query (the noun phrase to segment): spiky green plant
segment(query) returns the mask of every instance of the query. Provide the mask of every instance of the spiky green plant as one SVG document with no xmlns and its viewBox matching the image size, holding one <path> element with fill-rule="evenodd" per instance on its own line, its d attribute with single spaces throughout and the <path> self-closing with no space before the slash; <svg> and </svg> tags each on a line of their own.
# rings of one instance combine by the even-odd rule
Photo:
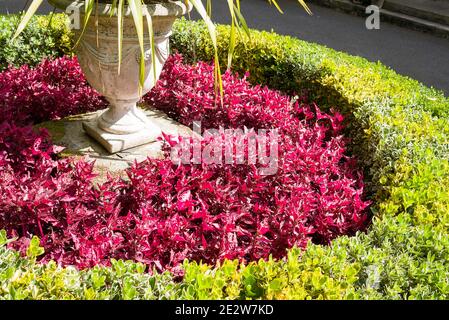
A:
<svg viewBox="0 0 449 320">
<path fill-rule="evenodd" d="M 88 22 L 92 15 L 95 5 L 99 3 L 111 3 L 110 17 L 116 14 L 118 21 L 118 32 L 119 64 L 118 71 L 120 74 L 121 54 L 122 50 L 123 18 L 125 10 L 125 5 L 128 5 L 132 15 L 137 34 L 141 52 L 141 60 L 139 76 L 141 87 L 144 82 L 145 67 L 143 58 L 145 54 L 144 49 L 144 16 L 148 26 L 149 37 L 152 45 L 152 60 L 155 64 L 154 54 L 154 40 L 151 16 L 147 11 L 144 4 L 149 3 L 165 3 L 169 0 L 84 0 L 84 20 L 81 34 L 76 43 L 75 48 L 77 46 L 86 28 Z M 222 94 L 222 87 L 219 64 L 215 26 L 211 19 L 211 0 L 206 0 L 206 9 L 201 0 L 183 0 L 188 7 L 191 3 L 206 24 L 211 38 L 215 53 L 215 77 L 217 86 Z M 250 34 L 246 22 L 241 12 L 240 0 L 225 0 L 227 1 L 231 19 L 231 29 L 228 54 L 228 69 L 231 65 L 237 35 L 241 35 L 242 29 L 249 38 Z M 21 33 L 44 0 L 33 0 L 17 28 L 13 40 Z M 297 0 L 309 14 L 312 14 L 304 0 Z M 283 13 L 276 0 L 266 0 L 276 7 L 280 13 Z M 154 64 L 152 69 L 156 70 Z M 156 72 L 153 76 L 156 77 Z"/>
</svg>

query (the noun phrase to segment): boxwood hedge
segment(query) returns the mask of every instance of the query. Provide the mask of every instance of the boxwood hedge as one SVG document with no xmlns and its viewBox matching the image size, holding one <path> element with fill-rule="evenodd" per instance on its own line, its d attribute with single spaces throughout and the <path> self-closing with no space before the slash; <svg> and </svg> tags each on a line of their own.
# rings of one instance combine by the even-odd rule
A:
<svg viewBox="0 0 449 320">
<path fill-rule="evenodd" d="M 352 152 L 358 156 L 365 169 L 373 205 L 373 221 L 367 233 L 359 233 L 353 237 L 339 237 L 329 246 L 309 245 L 305 253 L 293 248 L 286 259 L 279 261 L 260 261 L 241 266 L 235 261 L 227 261 L 220 265 L 212 266 L 185 261 L 185 275 L 181 282 L 167 274 L 147 274 L 140 264 L 112 260 L 112 266 L 80 271 L 70 268 L 61 268 L 52 263 L 43 266 L 34 261 L 39 251 L 38 240 L 33 241 L 26 259 L 4 247 L 7 241 L 4 232 L 0 236 L 0 298 L 87 299 L 91 298 L 138 299 L 232 299 L 255 298 L 278 299 L 449 299 L 449 101 L 442 93 L 396 73 L 379 63 L 374 63 L 315 44 L 272 33 L 252 31 L 250 38 L 243 38 L 238 41 L 232 69 L 240 73 L 249 72 L 251 81 L 294 94 L 305 92 L 322 106 L 334 107 L 346 114 L 348 121 L 348 135 L 353 139 Z M 173 49 L 180 52 L 189 60 L 212 60 L 213 50 L 203 23 L 181 20 L 176 23 L 171 41 Z M 222 65 L 226 62 L 229 27 L 219 25 L 219 48 Z"/>
<path fill-rule="evenodd" d="M 18 25 L 20 18 L 18 15 L 0 15 L 0 71 L 5 69 L 10 65 L 19 66 L 24 64 L 35 65 L 39 63 L 43 58 L 54 56 L 69 55 L 73 46 L 73 37 L 67 25 L 67 16 L 56 13 L 53 17 L 41 16 L 34 17 L 27 28 L 15 41 L 10 41 Z"/>
</svg>

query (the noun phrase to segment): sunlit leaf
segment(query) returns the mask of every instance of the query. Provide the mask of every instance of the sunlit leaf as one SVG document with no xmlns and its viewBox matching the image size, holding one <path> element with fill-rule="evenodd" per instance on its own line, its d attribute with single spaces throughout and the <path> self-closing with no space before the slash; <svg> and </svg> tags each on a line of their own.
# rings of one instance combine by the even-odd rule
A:
<svg viewBox="0 0 449 320">
<path fill-rule="evenodd" d="M 112 0 L 111 8 L 110 12 L 109 17 L 112 17 L 114 14 L 117 8 L 117 1 L 119 0 Z"/>
<path fill-rule="evenodd" d="M 240 23 L 241 23 L 243 29 L 249 38 L 250 37 L 251 37 L 250 31 L 247 24 L 245 19 L 243 15 L 241 13 L 240 8 L 237 4 L 237 6 L 234 6 L 234 10 L 235 14 L 236 15 L 239 22 Z"/>
<path fill-rule="evenodd" d="M 137 34 L 141 53 L 140 64 L 139 76 L 140 90 L 142 90 L 145 78 L 145 59 L 144 38 L 143 17 L 142 4 L 141 0 L 127 0 L 131 11 L 136 29 Z"/>
<path fill-rule="evenodd" d="M 89 20 L 92 13 L 95 1 L 96 0 L 85 0 L 85 6 L 84 4 L 85 10 L 85 11 L 83 27 L 82 31 L 75 44 L 74 47 L 75 48 L 78 46 L 81 39 L 84 34 Z"/>
<path fill-rule="evenodd" d="M 221 98 L 223 98 L 223 88 L 220 68 L 218 54 L 217 38 L 215 26 L 208 15 L 201 1 L 202 0 L 187 0 L 192 3 L 198 13 L 204 21 L 207 27 L 214 48 L 215 54 L 214 62 L 215 64 L 216 85 L 219 89 Z"/>
<path fill-rule="evenodd" d="M 118 74 L 122 73 L 121 72 L 122 55 L 123 39 L 123 22 L 124 4 L 124 0 L 119 0 L 117 13 L 118 25 L 118 65 Z"/>
<path fill-rule="evenodd" d="M 212 18 L 212 7 L 211 0 L 207 0 L 206 7 L 206 11 L 209 17 Z"/>
<path fill-rule="evenodd" d="M 298 1 L 303 7 L 309 15 L 313 15 L 312 11 L 310 9 L 307 4 L 306 4 L 304 0 L 298 0 Z"/>
<path fill-rule="evenodd" d="M 42 4 L 43 0 L 33 0 L 33 1 L 22 19 L 13 37 L 13 40 L 17 38 L 24 29 L 39 7 Z"/>
<path fill-rule="evenodd" d="M 227 0 L 228 5 L 231 16 L 231 23 L 230 36 L 228 54 L 228 61 L 227 68 L 230 69 L 232 63 L 233 55 L 235 49 L 236 35 L 236 29 L 237 27 L 235 21 L 234 4 L 234 0 Z"/>
<path fill-rule="evenodd" d="M 278 5 L 276 0 L 268 0 L 270 4 L 273 4 L 279 12 L 283 14 L 283 12 L 279 5 Z"/>
<path fill-rule="evenodd" d="M 153 27 L 152 18 L 146 7 L 145 8 L 145 15 L 147 23 L 148 30 L 150 43 L 151 44 L 151 48 L 152 66 L 153 70 L 154 82 L 158 81 L 157 80 L 157 69 L 156 58 L 155 49 L 154 32 Z"/>
</svg>

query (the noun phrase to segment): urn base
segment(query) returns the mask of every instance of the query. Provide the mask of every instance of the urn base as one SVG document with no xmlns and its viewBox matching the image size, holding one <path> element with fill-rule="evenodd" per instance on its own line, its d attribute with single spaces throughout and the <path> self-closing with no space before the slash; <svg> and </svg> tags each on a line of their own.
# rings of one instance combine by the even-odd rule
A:
<svg viewBox="0 0 449 320">
<path fill-rule="evenodd" d="M 109 153 L 113 154 L 125 150 L 147 144 L 156 141 L 161 134 L 162 133 L 159 127 L 149 121 L 137 132 L 126 134 L 116 134 L 108 132 L 100 128 L 99 125 L 100 118 L 98 118 L 93 121 L 83 122 L 83 128 L 89 136 L 90 136 L 102 145 Z"/>
</svg>

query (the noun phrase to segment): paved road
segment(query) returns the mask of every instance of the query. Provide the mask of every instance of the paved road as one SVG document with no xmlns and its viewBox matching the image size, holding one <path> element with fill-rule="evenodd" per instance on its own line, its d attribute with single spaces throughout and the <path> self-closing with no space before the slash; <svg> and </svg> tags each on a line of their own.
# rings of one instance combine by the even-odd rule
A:
<svg viewBox="0 0 449 320">
<path fill-rule="evenodd" d="M 380 30 L 366 30 L 364 18 L 350 15 L 312 4 L 310 6 L 315 15 L 309 17 L 295 0 L 278 0 L 285 13 L 281 14 L 265 0 L 242 0 L 242 10 L 250 27 L 265 30 L 273 29 L 276 33 L 291 35 L 305 40 L 314 42 L 355 55 L 362 56 L 372 61 L 380 61 L 402 74 L 407 75 L 428 85 L 443 90 L 449 97 L 449 40 L 382 22 Z M 213 17 L 215 21 L 222 23 L 228 22 L 226 0 L 213 0 Z M 22 9 L 26 1 L 18 0 L 0 0 L 0 13 L 5 13 L 7 9 L 12 13 Z M 47 4 L 43 11 L 52 10 Z"/>
</svg>

